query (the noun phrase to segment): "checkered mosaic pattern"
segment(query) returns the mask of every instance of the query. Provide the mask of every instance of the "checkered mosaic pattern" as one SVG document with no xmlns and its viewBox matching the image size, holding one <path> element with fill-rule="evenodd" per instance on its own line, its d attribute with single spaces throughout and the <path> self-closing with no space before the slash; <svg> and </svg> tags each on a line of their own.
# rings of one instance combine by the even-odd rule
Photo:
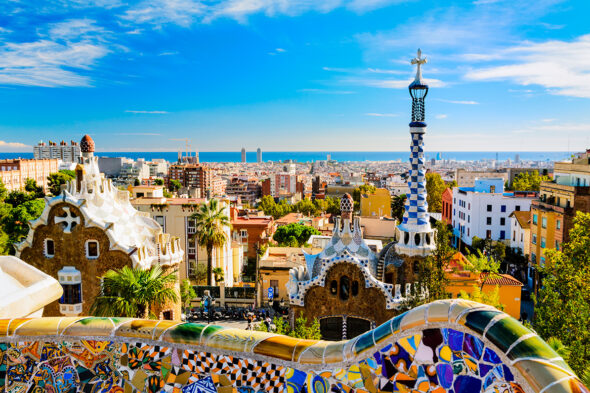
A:
<svg viewBox="0 0 590 393">
<path fill-rule="evenodd" d="M 403 220 L 403 225 L 415 225 L 419 226 L 428 224 L 428 206 L 426 198 L 426 185 L 424 163 L 423 132 L 412 132 L 411 152 L 410 161 L 411 166 L 409 184 L 410 193 L 406 202 Z"/>
</svg>

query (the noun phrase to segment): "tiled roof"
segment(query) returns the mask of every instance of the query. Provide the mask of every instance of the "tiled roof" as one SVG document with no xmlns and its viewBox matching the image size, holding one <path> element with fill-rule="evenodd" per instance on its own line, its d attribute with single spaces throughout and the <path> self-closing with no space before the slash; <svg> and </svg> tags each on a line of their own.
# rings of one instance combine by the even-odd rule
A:
<svg viewBox="0 0 590 393">
<path fill-rule="evenodd" d="M 513 211 L 515 212 L 511 213 L 510 217 L 514 216 L 517 220 L 518 221 L 520 226 L 524 229 L 526 229 L 530 228 L 530 211 Z"/>
<path fill-rule="evenodd" d="M 484 282 L 484 285 L 488 285 L 511 286 L 522 286 L 523 284 L 519 281 L 513 277 L 507 274 L 503 274 L 495 275 L 490 276 L 489 273 L 481 273 L 481 277 Z"/>
</svg>

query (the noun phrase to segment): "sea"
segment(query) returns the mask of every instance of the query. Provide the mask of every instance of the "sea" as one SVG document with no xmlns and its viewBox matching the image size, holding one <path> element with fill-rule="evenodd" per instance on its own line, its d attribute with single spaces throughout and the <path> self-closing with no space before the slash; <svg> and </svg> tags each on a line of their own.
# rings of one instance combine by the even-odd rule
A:
<svg viewBox="0 0 590 393">
<path fill-rule="evenodd" d="M 307 151 L 297 152 L 293 151 L 285 152 L 263 152 L 262 157 L 264 162 L 272 161 L 279 162 L 290 160 L 297 162 L 312 162 L 330 159 L 334 161 L 345 162 L 408 161 L 409 157 L 409 151 L 384 151 L 380 152 L 372 151 Z M 496 160 L 503 161 L 510 160 L 515 161 L 518 155 L 519 161 L 560 161 L 570 157 L 572 153 L 562 152 L 449 152 L 425 152 L 426 160 L 435 159 L 466 161 Z M 112 157 L 124 157 L 136 160 L 142 158 L 148 161 L 155 159 L 164 159 L 170 162 L 176 162 L 178 158 L 178 152 L 96 152 L 95 156 Z M 241 162 L 241 151 L 236 152 L 199 152 L 199 162 Z M 33 153 L 5 153 L 0 153 L 0 159 L 25 158 L 33 158 Z M 246 152 L 246 162 L 256 162 L 256 152 Z"/>
</svg>

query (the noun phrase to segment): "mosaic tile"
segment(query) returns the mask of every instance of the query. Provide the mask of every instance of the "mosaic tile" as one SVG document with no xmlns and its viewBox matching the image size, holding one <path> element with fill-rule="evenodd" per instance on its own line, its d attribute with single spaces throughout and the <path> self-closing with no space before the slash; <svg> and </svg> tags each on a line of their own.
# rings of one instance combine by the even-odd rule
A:
<svg viewBox="0 0 590 393">
<path fill-rule="evenodd" d="M 50 317 L 48 318 L 43 318 L 39 320 L 32 320 L 29 322 L 19 325 L 17 329 L 15 329 L 16 334 L 23 336 L 36 336 L 53 335 L 57 335 L 61 317 Z"/>
<path fill-rule="evenodd" d="M 129 337 L 149 339 L 153 338 L 154 329 L 160 321 L 152 320 L 130 320 L 123 323 L 118 327 L 116 331 L 116 335 L 123 337 Z"/>
<path fill-rule="evenodd" d="M 83 318 L 69 325 L 62 331 L 61 335 L 72 336 L 109 336 L 113 331 L 115 326 L 109 318 L 87 317 L 89 318 Z"/>
<path fill-rule="evenodd" d="M 510 318 L 505 318 L 498 321 L 487 330 L 485 337 L 488 339 L 502 350 L 505 351 L 520 337 L 530 333 L 531 331 L 519 323 L 516 319 L 509 317 Z"/>
<path fill-rule="evenodd" d="M 290 361 L 293 359 L 293 354 L 300 339 L 298 339 L 286 336 L 275 335 L 266 339 L 258 344 L 254 349 L 253 353 L 266 356 L 271 356 Z"/>
</svg>

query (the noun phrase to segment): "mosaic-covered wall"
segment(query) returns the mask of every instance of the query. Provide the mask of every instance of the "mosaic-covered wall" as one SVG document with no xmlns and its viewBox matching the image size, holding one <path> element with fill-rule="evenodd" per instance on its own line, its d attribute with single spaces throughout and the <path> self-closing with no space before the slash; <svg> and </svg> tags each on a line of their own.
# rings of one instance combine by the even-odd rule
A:
<svg viewBox="0 0 590 393">
<path fill-rule="evenodd" d="M 297 339 L 272 334 L 188 323 L 110 318 L 56 318 L 1 320 L 0 325 L 0 384 L 6 392 L 181 392 L 224 393 L 285 392 L 289 393 L 366 392 L 503 392 L 588 392 L 563 361 L 535 334 L 507 315 L 487 306 L 463 300 L 446 300 L 416 308 L 350 341 L 330 342 Z"/>
</svg>

